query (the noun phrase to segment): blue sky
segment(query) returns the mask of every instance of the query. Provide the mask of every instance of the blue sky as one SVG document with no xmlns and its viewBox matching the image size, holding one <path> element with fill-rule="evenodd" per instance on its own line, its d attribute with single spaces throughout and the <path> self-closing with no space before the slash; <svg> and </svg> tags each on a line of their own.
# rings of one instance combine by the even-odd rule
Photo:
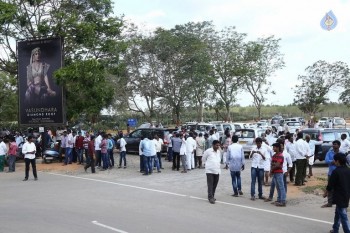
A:
<svg viewBox="0 0 350 233">
<path fill-rule="evenodd" d="M 247 33 L 249 40 L 271 35 L 281 39 L 281 51 L 284 55 L 286 66 L 268 79 L 273 83 L 271 89 L 276 91 L 276 95 L 269 95 L 266 103 L 282 105 L 293 103 L 294 93 L 293 89 L 298 82 L 297 76 L 304 73 L 305 68 L 319 60 L 324 60 L 328 62 L 342 61 L 349 64 L 350 56 L 350 0 L 221 0 L 121 0 L 114 0 L 114 12 L 118 15 L 125 14 L 125 19 L 138 25 L 144 29 L 151 30 L 157 27 L 171 28 L 178 24 L 184 24 L 188 22 L 211 21 L 218 29 L 228 26 L 235 26 L 238 32 Z M 320 26 L 320 21 L 331 9 L 338 19 L 338 26 L 333 31 L 325 31 Z M 244 106 L 252 104 L 252 98 L 246 93 L 240 93 L 236 102 Z M 332 101 L 338 102 L 338 90 L 329 96 Z"/>
</svg>

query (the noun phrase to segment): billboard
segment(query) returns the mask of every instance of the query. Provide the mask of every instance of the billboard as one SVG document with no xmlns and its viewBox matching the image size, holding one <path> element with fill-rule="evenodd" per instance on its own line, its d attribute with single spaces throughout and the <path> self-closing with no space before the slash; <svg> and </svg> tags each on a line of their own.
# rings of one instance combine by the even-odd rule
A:
<svg viewBox="0 0 350 233">
<path fill-rule="evenodd" d="M 60 125 L 65 124 L 65 109 L 64 107 L 65 101 L 62 87 L 58 86 L 53 79 L 53 73 L 57 70 L 62 67 L 63 59 L 63 46 L 61 38 L 48 38 L 44 39 L 23 41 L 17 41 L 18 65 L 18 83 L 19 105 L 19 124 L 31 126 L 34 125 Z"/>
</svg>

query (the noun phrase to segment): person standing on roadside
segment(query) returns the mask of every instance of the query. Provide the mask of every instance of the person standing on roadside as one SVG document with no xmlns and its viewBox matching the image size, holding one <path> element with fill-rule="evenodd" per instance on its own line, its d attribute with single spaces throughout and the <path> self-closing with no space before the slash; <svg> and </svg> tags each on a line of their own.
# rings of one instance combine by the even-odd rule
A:
<svg viewBox="0 0 350 233">
<path fill-rule="evenodd" d="M 336 169 L 332 173 L 328 182 L 328 184 L 325 192 L 324 197 L 327 197 L 329 192 L 332 192 L 333 202 L 336 206 L 335 213 L 333 228 L 329 233 L 339 233 L 340 224 L 341 222 L 344 233 L 350 233 L 350 226 L 347 214 L 347 209 L 349 205 L 350 191 L 350 169 L 346 165 L 346 159 L 345 155 L 341 153 L 335 154 L 333 159 Z"/>
<path fill-rule="evenodd" d="M 153 154 L 153 150 L 155 151 L 153 148 L 155 147 L 153 142 L 151 138 L 151 136 L 147 137 L 143 139 L 140 143 L 141 145 L 141 150 L 143 155 L 144 161 L 144 173 L 141 175 L 151 175 L 153 171 L 153 167 L 152 158 L 154 156 Z"/>
<path fill-rule="evenodd" d="M 86 133 L 84 138 L 83 143 L 85 158 L 86 160 L 88 157 L 88 144 L 90 141 L 91 140 L 90 137 L 89 133 Z M 87 161 L 86 162 L 87 164 Z"/>
<path fill-rule="evenodd" d="M 285 144 L 286 150 L 290 155 L 293 163 L 292 168 L 289 173 L 289 178 L 290 182 L 294 182 L 296 166 L 296 156 L 297 152 L 296 151 L 294 139 L 292 135 L 289 134 L 285 136 L 287 140 Z"/>
<path fill-rule="evenodd" d="M 347 134 L 343 133 L 341 136 L 341 141 L 340 139 L 341 144 L 339 150 L 340 152 L 345 154 L 349 153 L 350 149 L 350 142 L 347 138 Z"/>
<path fill-rule="evenodd" d="M 159 165 L 160 169 L 164 169 L 162 165 L 161 156 L 161 152 L 163 144 L 164 144 L 162 139 L 156 134 L 154 136 L 153 142 L 154 141 L 156 148 L 156 157 L 158 158 L 154 158 L 158 160 Z"/>
<path fill-rule="evenodd" d="M 72 151 L 74 146 L 74 138 L 72 133 L 71 130 L 68 130 L 67 143 L 65 158 L 64 165 L 71 164 L 72 164 L 72 159 L 73 159 L 72 155 Z"/>
<path fill-rule="evenodd" d="M 95 163 L 96 167 L 101 167 L 102 158 L 101 155 L 101 150 L 100 145 L 102 141 L 102 132 L 98 132 L 98 136 L 97 136 L 94 141 L 95 145 L 94 143 L 95 149 L 95 154 L 96 158 Z"/>
<path fill-rule="evenodd" d="M 108 137 L 106 133 L 105 132 L 102 136 L 102 140 L 100 146 L 101 150 L 102 164 L 102 170 L 105 170 L 109 168 L 109 163 L 108 146 L 108 141 L 107 139 Z"/>
<path fill-rule="evenodd" d="M 10 139 L 9 152 L 8 150 L 9 160 L 9 168 L 8 172 L 15 172 L 15 167 L 16 159 L 18 152 L 18 148 L 14 137 L 11 137 Z"/>
<path fill-rule="evenodd" d="M 81 164 L 83 164 L 84 160 L 83 162 L 83 152 L 84 148 L 83 146 L 84 136 L 83 138 L 82 134 L 80 130 L 78 133 L 78 136 L 76 136 L 75 141 L 75 148 L 77 155 L 78 159 L 78 163 Z"/>
<path fill-rule="evenodd" d="M 127 165 L 126 164 L 126 144 L 127 144 L 124 138 L 123 134 L 118 135 L 120 136 L 119 142 L 120 146 L 120 154 L 119 167 L 117 168 L 121 168 L 122 164 L 122 161 L 124 161 L 124 169 L 125 169 Z"/>
<path fill-rule="evenodd" d="M 93 135 L 91 135 L 90 140 L 88 143 L 88 146 L 86 160 L 86 164 L 84 168 L 86 172 L 89 167 L 91 167 L 91 172 L 94 173 L 95 173 L 95 162 L 96 158 L 95 153 L 95 136 Z"/>
<path fill-rule="evenodd" d="M 180 134 L 181 143 L 180 152 L 181 162 L 183 169 L 184 170 L 180 172 L 182 173 L 187 173 L 187 163 L 188 163 L 186 155 L 186 142 L 185 138 L 183 134 Z"/>
<path fill-rule="evenodd" d="M 108 134 L 108 157 L 110 168 L 114 167 L 114 155 L 113 151 L 115 144 L 115 143 L 114 139 L 113 139 L 111 134 Z"/>
<path fill-rule="evenodd" d="M 273 151 L 276 153 L 272 156 L 271 165 L 271 173 L 273 177 L 273 181 L 275 184 L 277 189 L 278 195 L 277 200 L 274 204 L 279 207 L 283 207 L 286 206 L 286 194 L 284 186 L 283 175 L 283 168 L 284 158 L 282 152 L 282 147 L 280 143 L 275 143 L 271 146 L 273 146 Z"/>
<path fill-rule="evenodd" d="M 255 188 L 256 180 L 258 180 L 258 198 L 260 199 L 264 199 L 262 186 L 264 177 L 264 165 L 267 151 L 266 150 L 262 145 L 262 138 L 259 137 L 255 139 L 256 146 L 251 152 L 249 158 L 252 158 L 251 171 L 251 200 L 253 201 L 256 199 L 255 194 Z"/>
<path fill-rule="evenodd" d="M 5 156 L 7 152 L 7 147 L 4 141 L 4 138 L 2 137 L 0 137 L 0 172 L 3 172 L 4 171 L 5 157 Z"/>
<path fill-rule="evenodd" d="M 193 138 L 193 136 L 194 136 L 192 132 L 190 132 L 189 135 L 186 140 L 186 150 L 185 155 L 186 153 L 187 170 L 190 170 L 195 168 L 194 156 L 194 152 L 196 149 L 196 142 Z"/>
<path fill-rule="evenodd" d="M 196 155 L 198 163 L 198 167 L 199 169 L 202 168 L 202 157 L 205 150 L 205 140 L 202 133 L 201 134 L 200 132 L 198 137 L 196 137 L 197 148 L 196 146 Z"/>
<path fill-rule="evenodd" d="M 310 156 L 310 148 L 308 144 L 303 138 L 303 133 L 299 132 L 297 135 L 296 144 L 295 142 L 296 156 L 296 169 L 295 186 L 300 186 L 304 185 L 305 180 L 306 176 L 306 170 L 308 159 Z"/>
<path fill-rule="evenodd" d="M 310 134 L 305 136 L 305 140 L 308 144 L 310 149 L 310 156 L 307 160 L 307 165 L 309 173 L 308 172 L 308 177 L 309 179 L 312 175 L 313 177 L 312 167 L 314 163 L 314 157 L 316 144 L 315 140 L 311 140 Z"/>
<path fill-rule="evenodd" d="M 244 169 L 245 163 L 245 158 L 243 148 L 240 144 L 236 143 L 238 142 L 238 136 L 233 134 L 232 139 L 232 144 L 228 146 L 227 150 L 226 159 L 226 164 L 225 169 L 230 169 L 230 173 L 231 175 L 233 192 L 234 192 L 232 196 L 237 197 L 238 197 L 238 194 L 243 195 L 241 184 L 241 173 Z"/>
<path fill-rule="evenodd" d="M 328 165 L 329 166 L 328 175 L 328 180 L 329 180 L 333 172 L 336 168 L 335 161 L 334 163 L 334 158 L 335 154 L 339 153 L 340 143 L 341 145 L 340 141 L 336 140 L 332 142 L 332 147 L 327 153 L 325 157 L 325 161 Z M 327 193 L 327 203 L 321 206 L 321 208 L 323 208 L 332 207 L 333 201 L 333 194 L 332 190 L 328 190 Z"/>
<path fill-rule="evenodd" d="M 180 165 L 180 150 L 182 142 L 179 132 L 174 135 L 176 136 L 171 138 L 173 154 L 173 162 L 172 169 L 174 172 L 175 168 L 178 172 L 179 171 Z"/>
<path fill-rule="evenodd" d="M 16 131 L 16 135 L 15 138 L 16 144 L 18 148 L 18 153 L 17 153 L 18 155 L 16 156 L 20 156 L 21 150 L 22 152 L 22 147 L 24 143 L 24 139 L 23 138 L 18 131 Z"/>
<path fill-rule="evenodd" d="M 220 142 L 218 140 L 214 140 L 212 144 L 212 148 L 207 149 L 204 153 L 203 156 L 203 162 L 205 163 L 205 167 L 207 179 L 208 193 L 208 199 L 211 204 L 215 204 L 216 199 L 215 198 L 215 193 L 219 180 L 219 176 L 221 172 L 220 164 L 221 160 Z"/>
<path fill-rule="evenodd" d="M 59 161 L 62 162 L 63 160 L 63 154 L 64 154 L 66 158 L 67 155 L 66 150 L 68 137 L 67 136 L 67 131 L 63 131 L 63 135 L 61 137 L 60 149 L 59 154 Z"/>
<path fill-rule="evenodd" d="M 35 157 L 36 149 L 35 143 L 32 141 L 33 137 L 34 136 L 29 135 L 27 139 L 27 142 L 25 142 L 22 148 L 22 153 L 24 154 L 25 162 L 25 177 L 23 180 L 23 181 L 27 181 L 29 177 L 29 173 L 30 165 L 31 164 L 33 172 L 34 180 L 38 180 L 36 168 L 36 161 Z"/>
</svg>

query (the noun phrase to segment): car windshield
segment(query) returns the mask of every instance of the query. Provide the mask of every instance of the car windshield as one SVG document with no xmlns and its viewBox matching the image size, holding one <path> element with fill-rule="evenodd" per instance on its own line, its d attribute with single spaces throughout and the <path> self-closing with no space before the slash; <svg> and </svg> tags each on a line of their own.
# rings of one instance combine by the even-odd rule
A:
<svg viewBox="0 0 350 233">
<path fill-rule="evenodd" d="M 335 119 L 334 122 L 336 124 L 345 124 L 345 123 L 344 119 Z"/>
<path fill-rule="evenodd" d="M 252 131 L 248 130 L 237 130 L 235 134 L 240 137 L 245 138 L 255 138 L 255 133 L 252 129 Z"/>
<path fill-rule="evenodd" d="M 300 123 L 296 122 L 288 122 L 287 125 L 290 126 L 300 126 Z"/>
<path fill-rule="evenodd" d="M 323 132 L 322 135 L 323 141 L 328 142 L 336 140 L 335 135 L 333 132 Z"/>
<path fill-rule="evenodd" d="M 327 121 L 327 118 L 321 118 L 320 121 Z"/>
<path fill-rule="evenodd" d="M 218 132 L 219 131 L 223 131 L 223 129 L 221 125 L 215 125 L 215 126 Z"/>
</svg>

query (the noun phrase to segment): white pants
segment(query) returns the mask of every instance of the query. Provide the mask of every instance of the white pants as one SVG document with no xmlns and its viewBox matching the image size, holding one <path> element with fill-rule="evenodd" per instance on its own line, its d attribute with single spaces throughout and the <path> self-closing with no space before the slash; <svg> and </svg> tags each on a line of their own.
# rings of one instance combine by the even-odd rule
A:
<svg viewBox="0 0 350 233">
<path fill-rule="evenodd" d="M 187 165 L 187 169 L 190 170 L 192 168 L 194 168 L 194 156 L 193 152 L 191 152 L 193 153 L 190 152 L 186 153 L 186 160 L 187 164 L 185 165 Z"/>
</svg>

